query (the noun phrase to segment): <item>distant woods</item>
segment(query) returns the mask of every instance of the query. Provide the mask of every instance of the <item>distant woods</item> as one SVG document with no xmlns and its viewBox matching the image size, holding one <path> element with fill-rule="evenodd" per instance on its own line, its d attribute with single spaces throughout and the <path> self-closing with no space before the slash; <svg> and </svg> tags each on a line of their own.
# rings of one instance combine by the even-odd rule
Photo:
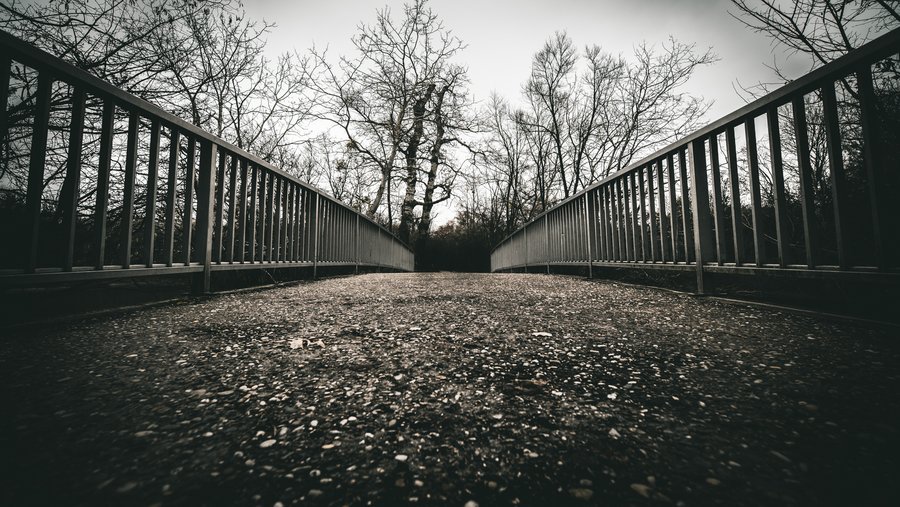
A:
<svg viewBox="0 0 900 507">
<path fill-rule="evenodd" d="M 430 269 L 482 269 L 484 265 L 467 258 L 484 255 L 497 241 L 546 209 L 703 125 L 709 104 L 684 86 L 698 68 L 715 63 L 717 56 L 708 49 L 671 38 L 658 46 L 637 41 L 633 54 L 611 54 L 596 44 L 579 45 L 563 31 L 536 42 L 530 72 L 519 97 L 473 97 L 462 51 L 466 46 L 423 0 L 413 0 L 400 9 L 378 9 L 372 22 L 359 24 L 350 54 L 335 55 L 322 48 L 300 49 L 271 58 L 265 48 L 273 24 L 249 18 L 238 0 L 58 0 L 45 3 L 6 2 L 0 5 L 1 28 L 260 157 L 291 174 L 316 185 L 396 232 L 419 251 L 420 267 Z M 789 11 L 779 10 L 780 2 L 734 0 L 734 14 L 752 29 L 764 32 L 791 50 L 811 53 L 820 63 L 837 56 L 898 21 L 895 2 L 843 2 L 816 0 L 793 2 Z M 23 201 L 27 184 L 30 131 L 37 85 L 36 72 L 13 61 L 7 106 L 9 132 L 0 142 L 0 205 L 5 217 L 14 217 Z M 80 229 L 90 229 L 97 188 L 88 169 L 76 189 L 65 188 L 66 138 L 70 126 L 63 113 L 71 101 L 71 88 L 58 83 L 52 90 L 50 130 L 41 219 L 59 223 L 61 195 L 76 192 Z M 88 96 L 85 127 L 84 166 L 97 166 L 101 109 Z M 121 185 L 127 115 L 116 113 L 110 213 L 117 214 L 114 188 Z M 436 206 L 448 202 L 458 215 L 443 228 L 434 228 Z M 146 162 L 141 161 L 137 185 L 147 181 Z M 0 234 L 14 234 L 5 224 Z"/>
</svg>

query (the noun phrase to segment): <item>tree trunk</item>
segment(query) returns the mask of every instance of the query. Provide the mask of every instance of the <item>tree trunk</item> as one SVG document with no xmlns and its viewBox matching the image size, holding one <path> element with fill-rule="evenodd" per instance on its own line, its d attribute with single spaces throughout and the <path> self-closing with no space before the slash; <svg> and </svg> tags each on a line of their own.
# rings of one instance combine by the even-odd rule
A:
<svg viewBox="0 0 900 507">
<path fill-rule="evenodd" d="M 445 130 L 442 113 L 442 105 L 445 93 L 448 91 L 449 84 L 440 89 L 438 93 L 434 112 L 436 129 L 435 138 L 430 154 L 430 167 L 427 177 L 425 190 L 422 207 L 422 214 L 418 226 L 418 236 L 420 241 L 428 237 L 430 230 L 432 218 L 431 213 L 435 203 L 433 199 L 434 195 L 436 179 L 440 161 L 440 152 L 443 141 Z"/>
<path fill-rule="evenodd" d="M 381 169 L 381 179 L 374 198 L 367 209 L 366 214 L 369 218 L 374 219 L 378 209 L 384 196 L 386 187 L 389 187 L 389 183 L 397 150 L 397 144 L 394 143 L 387 161 Z"/>
<path fill-rule="evenodd" d="M 414 218 L 413 214 L 416 203 L 415 196 L 418 166 L 418 149 L 423 133 L 423 126 L 427 103 L 435 87 L 435 84 L 429 84 L 424 95 L 417 99 L 413 107 L 413 131 L 410 136 L 405 154 L 406 162 L 406 190 L 401 207 L 401 213 L 399 229 L 399 238 L 403 241 L 409 243 Z"/>
</svg>

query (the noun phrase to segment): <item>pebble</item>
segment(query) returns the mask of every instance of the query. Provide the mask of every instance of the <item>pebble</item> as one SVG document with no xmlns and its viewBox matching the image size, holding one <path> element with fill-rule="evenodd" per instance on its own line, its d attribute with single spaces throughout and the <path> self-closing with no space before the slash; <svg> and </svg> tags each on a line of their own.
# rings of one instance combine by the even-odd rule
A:
<svg viewBox="0 0 900 507">
<path fill-rule="evenodd" d="M 594 493 L 591 489 L 585 488 L 573 488 L 569 490 L 571 495 L 577 499 L 586 501 L 591 499 Z"/>
<path fill-rule="evenodd" d="M 138 483 L 133 481 L 129 481 L 120 486 L 116 491 L 119 493 L 127 493 L 131 491 L 137 487 Z"/>
<path fill-rule="evenodd" d="M 650 486 L 644 484 L 638 483 L 634 483 L 630 485 L 631 489 L 638 493 L 640 495 L 649 499 L 652 489 Z"/>
</svg>

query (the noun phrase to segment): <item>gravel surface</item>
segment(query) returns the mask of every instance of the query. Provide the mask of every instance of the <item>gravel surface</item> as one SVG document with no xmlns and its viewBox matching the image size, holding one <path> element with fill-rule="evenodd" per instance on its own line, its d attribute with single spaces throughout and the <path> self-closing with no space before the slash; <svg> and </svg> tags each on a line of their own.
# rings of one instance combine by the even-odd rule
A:
<svg viewBox="0 0 900 507">
<path fill-rule="evenodd" d="M 0 346 L 0 383 L 2 390 L 0 504 L 209 505 L 597 505 L 603 504 L 748 505 L 897 504 L 900 474 L 900 348 L 896 328 L 876 328 L 691 297 L 659 290 L 556 275 L 372 274 L 215 297 L 37 329 L 5 331 Z"/>
</svg>

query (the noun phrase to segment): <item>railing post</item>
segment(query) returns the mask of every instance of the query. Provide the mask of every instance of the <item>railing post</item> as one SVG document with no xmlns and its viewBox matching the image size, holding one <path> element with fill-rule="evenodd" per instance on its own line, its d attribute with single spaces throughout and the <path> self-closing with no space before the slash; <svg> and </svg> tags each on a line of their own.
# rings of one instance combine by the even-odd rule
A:
<svg viewBox="0 0 900 507">
<path fill-rule="evenodd" d="M 588 263 L 589 279 L 593 278 L 592 268 L 594 255 L 594 244 L 596 237 L 596 232 L 595 228 L 597 221 L 596 217 L 595 196 L 595 191 L 587 191 L 585 197 L 587 208 L 586 221 L 587 219 L 588 245 Z"/>
<path fill-rule="evenodd" d="M 63 208 L 65 242 L 63 267 L 64 271 L 72 271 L 74 262 L 74 249 L 76 229 L 78 214 L 78 201 L 81 176 L 82 151 L 86 96 L 82 89 L 76 88 L 72 96 L 73 108 L 70 131 L 67 161 L 67 167 L 61 200 Z"/>
<path fill-rule="evenodd" d="M 217 155 L 217 147 L 215 143 L 205 140 L 200 140 L 200 157 L 197 192 L 198 196 L 196 239 L 196 250 L 199 262 L 203 268 L 202 272 L 195 274 L 193 288 L 194 294 L 204 294 L 209 292 L 210 286 L 212 251 L 212 226 L 214 218 L 213 193 L 215 186 L 215 172 L 214 168 Z"/>
<path fill-rule="evenodd" d="M 701 138 L 689 143 L 689 149 L 691 172 L 691 206 L 694 230 L 693 236 L 697 279 L 697 293 L 702 294 L 708 292 L 708 288 L 705 284 L 703 265 L 705 261 L 713 260 L 713 252 L 712 248 L 713 242 L 711 218 L 710 216 L 704 140 Z"/>
<path fill-rule="evenodd" d="M 547 218 L 547 214 L 545 210 L 544 219 L 545 235 L 546 247 L 545 251 L 546 271 L 548 275 L 550 272 L 550 253 L 549 230 L 549 226 Z"/>
<path fill-rule="evenodd" d="M 26 232 L 26 255 L 24 262 L 26 273 L 34 273 L 38 263 L 39 241 L 39 229 L 44 183 L 44 175 L 50 113 L 50 104 L 52 80 L 48 71 L 44 70 L 39 72 L 34 123 L 32 136 L 27 185 L 26 206 L 28 221 Z"/>
<path fill-rule="evenodd" d="M 525 272 L 528 273 L 528 239 L 527 234 L 528 226 L 527 224 L 523 226 L 524 246 L 524 252 L 525 256 L 524 258 Z"/>
<path fill-rule="evenodd" d="M 317 190 L 315 194 L 314 212 L 313 219 L 314 223 L 313 232 L 314 236 L 313 241 L 313 279 L 317 279 L 317 267 L 318 259 L 319 237 L 320 232 L 319 221 L 320 194 Z"/>
<path fill-rule="evenodd" d="M 871 65 L 867 64 L 860 67 L 856 72 L 860 98 L 860 120 L 862 131 L 864 161 L 869 192 L 874 240 L 874 248 L 875 264 L 879 269 L 884 270 L 890 267 L 891 253 L 889 245 L 884 238 L 890 234 L 892 220 L 885 204 L 891 198 L 885 194 L 885 173 L 886 165 L 884 161 L 882 143 L 878 143 L 879 114 L 876 104 L 876 98 L 872 76 Z"/>
<path fill-rule="evenodd" d="M 356 260 L 355 265 L 355 269 L 354 273 L 357 274 L 359 273 L 360 258 L 359 251 L 359 215 L 357 212 L 355 219 L 355 258 Z"/>
</svg>

